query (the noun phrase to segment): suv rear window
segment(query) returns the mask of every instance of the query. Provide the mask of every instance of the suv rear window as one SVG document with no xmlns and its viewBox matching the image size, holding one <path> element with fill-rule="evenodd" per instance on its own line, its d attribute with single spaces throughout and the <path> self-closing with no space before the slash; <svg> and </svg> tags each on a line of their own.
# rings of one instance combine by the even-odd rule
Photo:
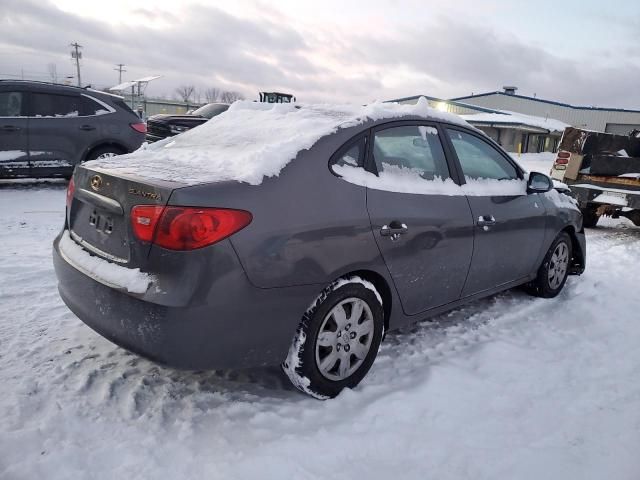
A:
<svg viewBox="0 0 640 480">
<path fill-rule="evenodd" d="M 41 117 L 75 117 L 81 115 L 81 96 L 76 96 L 41 93 L 34 93 L 31 94 L 31 112 L 32 116 Z"/>
</svg>

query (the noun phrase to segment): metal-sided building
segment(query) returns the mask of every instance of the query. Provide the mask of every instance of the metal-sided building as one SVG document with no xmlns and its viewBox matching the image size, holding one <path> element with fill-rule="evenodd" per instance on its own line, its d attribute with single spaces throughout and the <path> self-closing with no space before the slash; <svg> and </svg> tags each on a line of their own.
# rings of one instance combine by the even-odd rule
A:
<svg viewBox="0 0 640 480">
<path fill-rule="evenodd" d="M 503 87 L 504 91 L 497 91 L 455 98 L 449 101 L 453 103 L 462 103 L 484 108 L 510 111 L 539 117 L 556 119 L 575 127 L 598 131 L 625 135 L 635 129 L 640 129 L 640 110 L 581 106 L 576 106 L 564 103 L 516 94 L 517 87 Z"/>
<path fill-rule="evenodd" d="M 521 114 L 450 100 L 445 100 L 423 95 L 417 95 L 388 101 L 405 104 L 414 104 L 422 97 L 426 98 L 431 106 L 439 110 L 454 113 L 459 115 L 471 124 L 485 133 L 510 152 L 524 153 L 549 152 L 555 152 L 560 139 L 565 128 L 569 125 L 552 118 Z"/>
</svg>

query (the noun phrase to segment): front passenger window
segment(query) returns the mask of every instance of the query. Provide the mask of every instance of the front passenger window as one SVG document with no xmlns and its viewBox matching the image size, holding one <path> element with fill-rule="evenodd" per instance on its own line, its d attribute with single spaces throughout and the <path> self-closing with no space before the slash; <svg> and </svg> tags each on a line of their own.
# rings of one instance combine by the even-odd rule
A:
<svg viewBox="0 0 640 480">
<path fill-rule="evenodd" d="M 504 180 L 519 179 L 518 173 L 516 167 L 494 148 L 484 141 L 473 135 L 460 131 L 451 129 L 447 129 L 464 174 L 466 178 L 475 179 L 489 179 Z"/>
</svg>

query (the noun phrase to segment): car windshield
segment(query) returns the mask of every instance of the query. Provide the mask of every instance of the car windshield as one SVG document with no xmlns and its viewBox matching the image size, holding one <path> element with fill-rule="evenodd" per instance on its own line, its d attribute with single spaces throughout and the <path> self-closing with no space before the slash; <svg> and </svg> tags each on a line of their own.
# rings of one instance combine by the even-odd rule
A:
<svg viewBox="0 0 640 480">
<path fill-rule="evenodd" d="M 229 107 L 229 105 L 223 104 L 207 104 L 197 109 L 192 112 L 193 115 L 199 115 L 208 118 L 212 118 L 227 110 Z"/>
</svg>

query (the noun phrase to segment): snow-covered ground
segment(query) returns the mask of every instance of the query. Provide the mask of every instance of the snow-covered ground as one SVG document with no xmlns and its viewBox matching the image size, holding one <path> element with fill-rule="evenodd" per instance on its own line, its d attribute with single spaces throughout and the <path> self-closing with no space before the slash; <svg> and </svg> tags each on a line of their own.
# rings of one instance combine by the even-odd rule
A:
<svg viewBox="0 0 640 480">
<path fill-rule="evenodd" d="M 58 298 L 50 256 L 51 242 L 63 222 L 64 183 L 16 184 L 0 184 L 0 478 L 5 479 L 135 479 L 356 478 L 379 479 L 600 479 L 635 480 L 640 478 L 640 306 L 637 271 L 640 264 L 640 229 L 614 219 L 588 231 L 588 266 L 583 277 L 571 277 L 560 297 L 550 300 L 532 298 L 517 290 L 479 301 L 411 329 L 388 335 L 370 374 L 359 387 L 325 403 L 306 397 L 290 387 L 278 369 L 191 373 L 162 368 L 112 345 L 76 319 Z"/>
</svg>

